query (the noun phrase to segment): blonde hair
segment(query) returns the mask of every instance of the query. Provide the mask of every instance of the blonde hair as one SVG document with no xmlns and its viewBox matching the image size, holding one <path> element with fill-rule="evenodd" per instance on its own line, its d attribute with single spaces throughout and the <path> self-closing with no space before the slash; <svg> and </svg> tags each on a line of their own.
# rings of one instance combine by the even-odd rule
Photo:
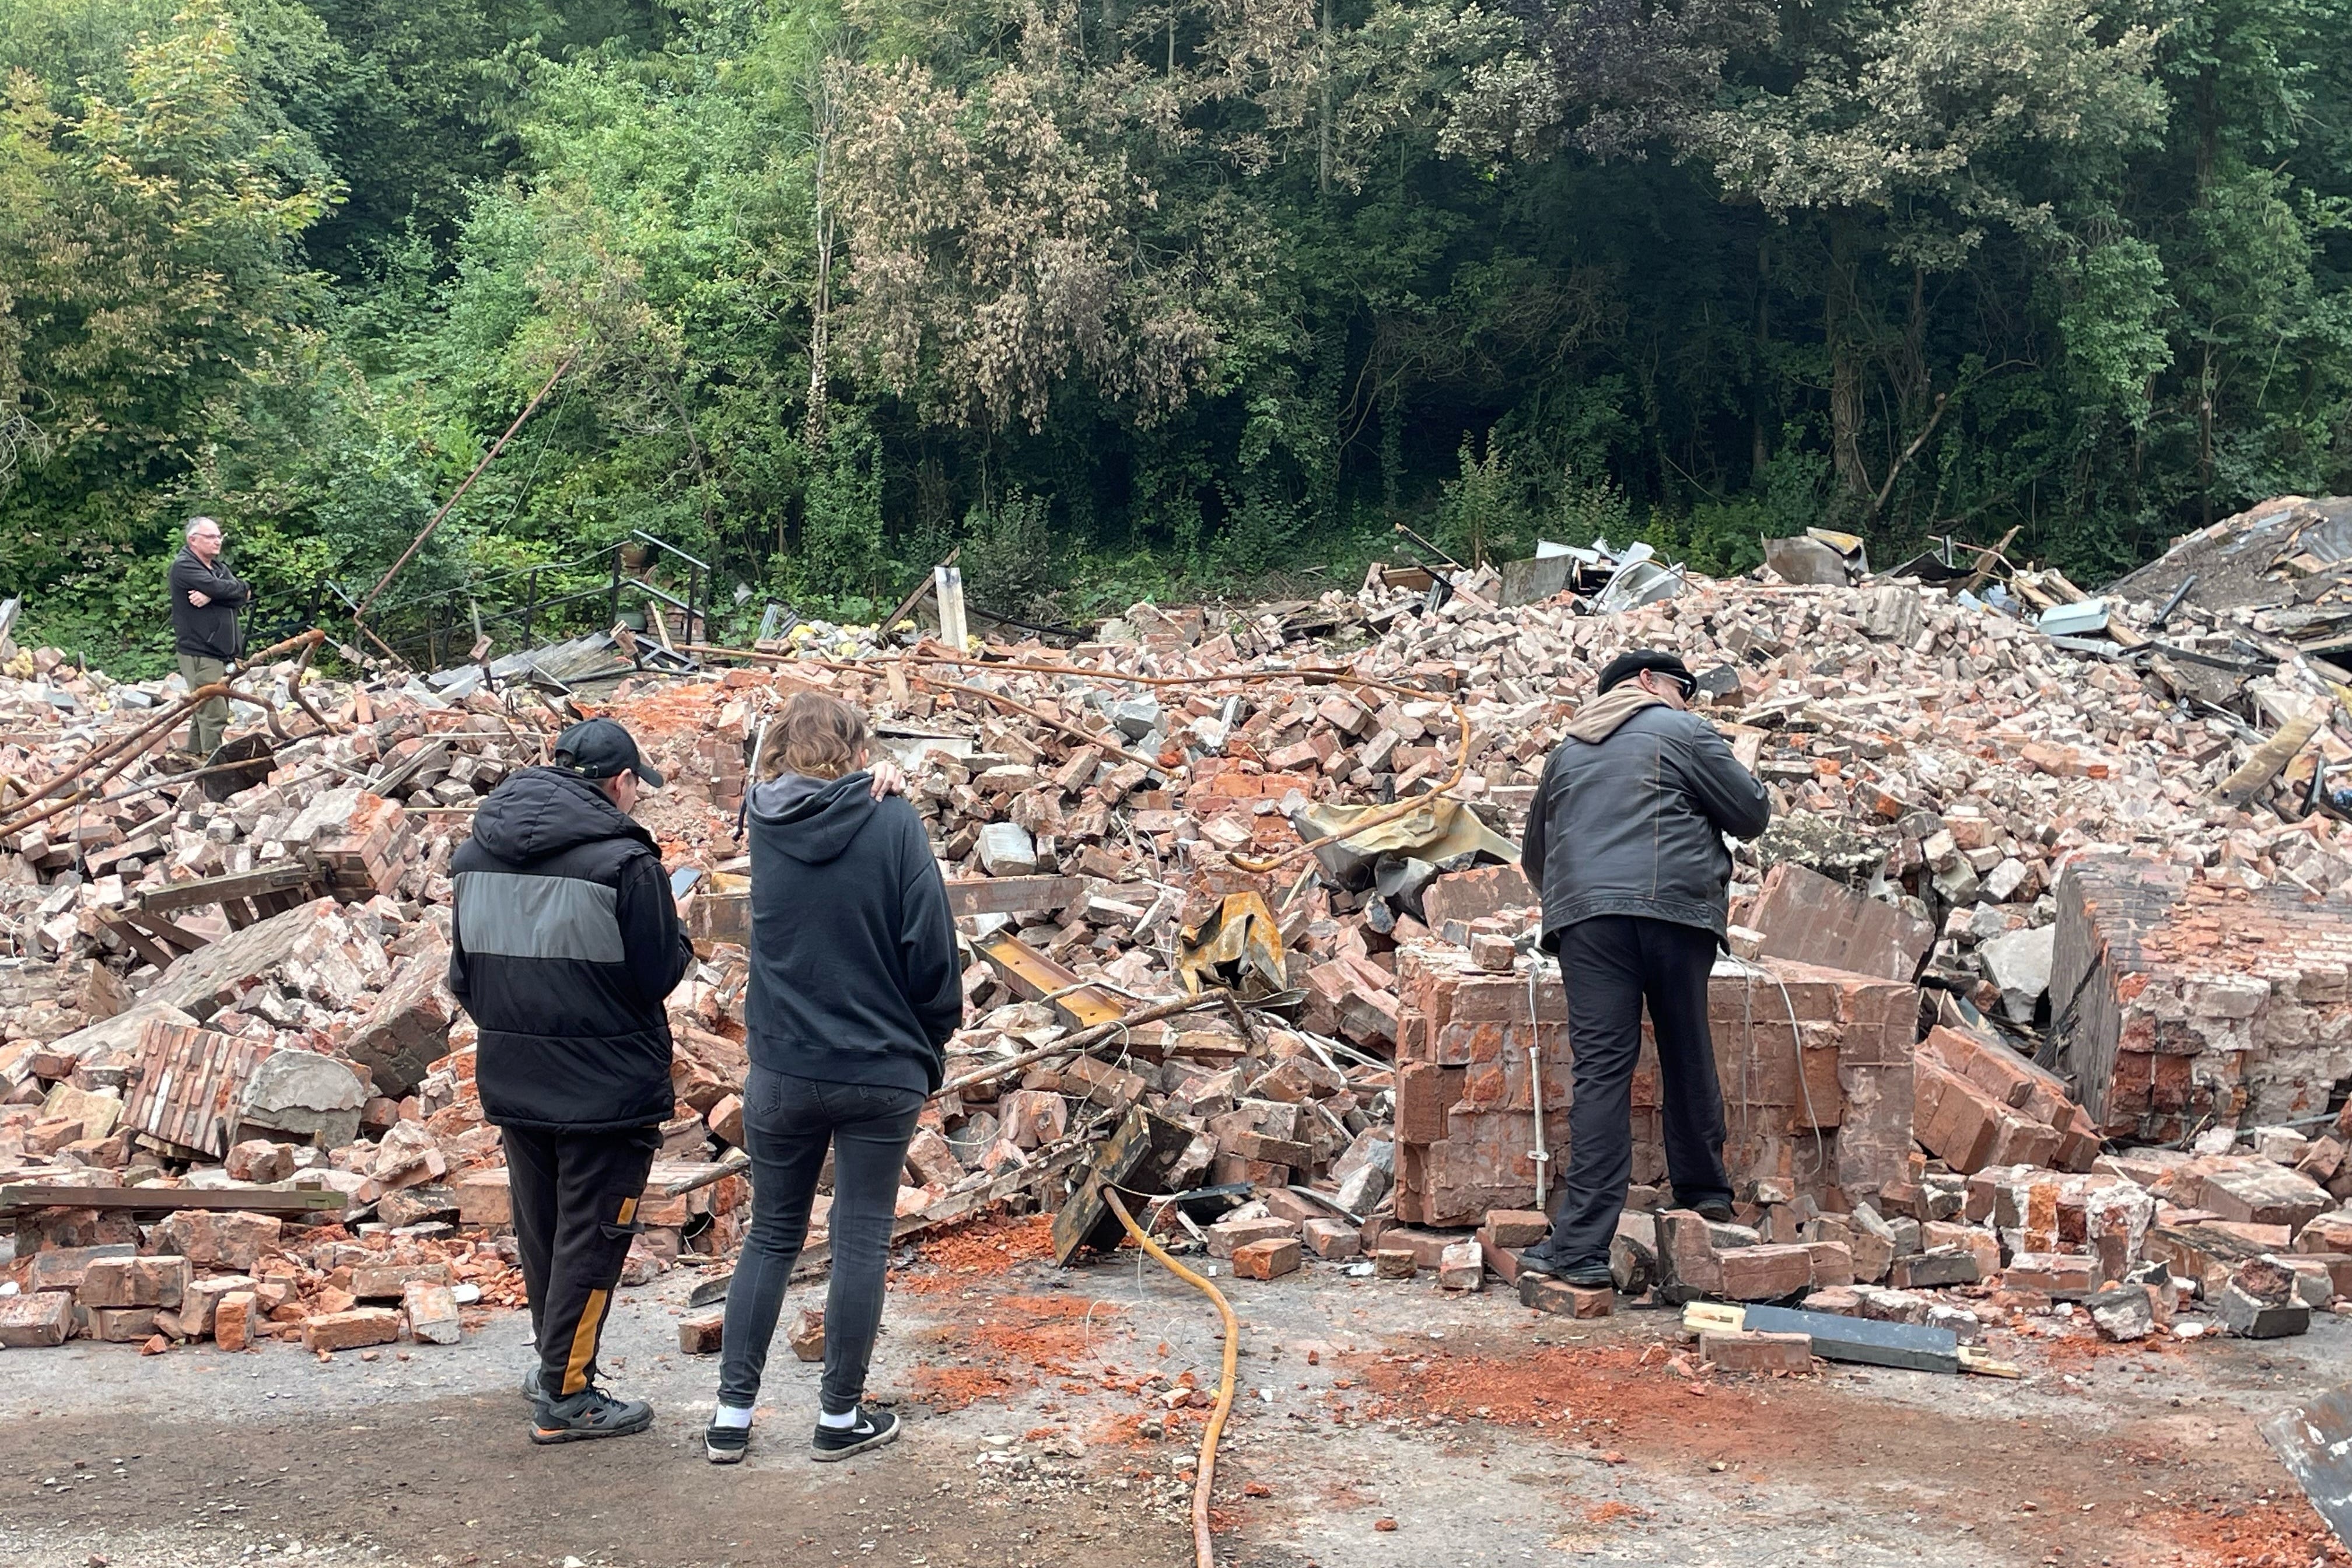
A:
<svg viewBox="0 0 2352 1568">
<path fill-rule="evenodd" d="M 775 721 L 763 756 L 763 775 L 772 778 L 784 771 L 821 778 L 836 778 L 857 768 L 872 737 L 863 712 L 844 700 L 817 692 L 804 690 L 793 694 Z"/>
</svg>

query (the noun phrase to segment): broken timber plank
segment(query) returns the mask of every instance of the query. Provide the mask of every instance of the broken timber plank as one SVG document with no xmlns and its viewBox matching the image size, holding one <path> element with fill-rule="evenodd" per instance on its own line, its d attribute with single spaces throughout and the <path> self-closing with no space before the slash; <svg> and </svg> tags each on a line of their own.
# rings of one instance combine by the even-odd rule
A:
<svg viewBox="0 0 2352 1568">
<path fill-rule="evenodd" d="M 1137 1105 L 1129 1110 L 1117 1129 L 1097 1152 L 1083 1184 L 1056 1214 L 1052 1229 L 1056 1263 L 1066 1268 L 1081 1250 L 1109 1251 L 1117 1247 L 1126 1229 L 1103 1195 L 1108 1189 L 1143 1198 L 1160 1194 L 1169 1173 L 1182 1159 L 1194 1136 L 1191 1130 Z"/>
<path fill-rule="evenodd" d="M 100 1188 L 49 1184 L 24 1184 L 0 1186 L 0 1212 L 52 1207 L 119 1210 L 246 1212 L 296 1214 L 344 1210 L 351 1201 L 345 1194 L 332 1188 L 257 1188 L 201 1189 L 152 1185 L 114 1188 Z"/>
<path fill-rule="evenodd" d="M 2225 805 L 2243 806 L 2307 744 L 2326 717 L 2326 704 L 2315 702 L 2255 749 L 2246 762 L 2226 777 L 2214 792 L 2213 798 Z"/>
<path fill-rule="evenodd" d="M 951 879 L 945 883 L 951 917 L 961 918 L 991 914 L 1008 914 L 1060 909 L 1087 896 L 1087 879 L 1082 877 L 1045 875 L 1018 877 Z"/>
</svg>

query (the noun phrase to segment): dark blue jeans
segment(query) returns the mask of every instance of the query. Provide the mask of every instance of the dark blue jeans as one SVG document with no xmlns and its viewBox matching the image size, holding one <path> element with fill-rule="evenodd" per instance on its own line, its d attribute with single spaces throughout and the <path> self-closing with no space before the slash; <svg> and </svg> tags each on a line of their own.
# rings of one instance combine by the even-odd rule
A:
<svg viewBox="0 0 2352 1568">
<path fill-rule="evenodd" d="M 754 1405 L 792 1271 L 806 1237 L 817 1183 L 829 1146 L 834 1152 L 834 1191 L 829 1220 L 831 1275 L 826 1301 L 822 1406 L 829 1414 L 853 1412 L 860 1401 L 882 1313 L 892 1226 L 905 1157 L 926 1097 L 903 1088 L 823 1082 L 752 1068 L 746 1083 L 744 1127 L 753 1185 L 753 1215 L 729 1291 L 723 1334 L 719 1401 L 738 1409 Z"/>
</svg>

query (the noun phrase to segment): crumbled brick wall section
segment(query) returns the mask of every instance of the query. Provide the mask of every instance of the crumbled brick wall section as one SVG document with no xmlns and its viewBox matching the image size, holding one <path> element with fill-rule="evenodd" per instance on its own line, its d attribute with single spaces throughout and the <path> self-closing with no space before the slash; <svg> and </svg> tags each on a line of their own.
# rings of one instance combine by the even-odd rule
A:
<svg viewBox="0 0 2352 1568">
<path fill-rule="evenodd" d="M 2095 856 L 2077 858 L 2062 877 L 2051 994 L 2059 1067 L 2074 1077 L 2083 1104 L 2107 1138 L 2169 1142 L 2210 1122 L 2241 1127 L 2278 1124 L 2326 1112 L 2334 1091 L 2352 1075 L 2352 902 L 2312 896 L 2286 881 L 2252 889 L 2189 881 L 2183 867 L 2136 857 Z"/>
<path fill-rule="evenodd" d="M 1846 1207 L 1900 1177 L 1912 1147 L 1912 1057 L 1919 1000 L 1916 985 L 1783 961 L 1765 961 L 1759 977 L 1720 964 L 1710 984 L 1710 1026 L 1727 1104 L 1727 1163 L 1738 1185 L 1766 1181 L 1823 1201 L 1837 1188 Z M 1399 951 L 1398 1217 L 1410 1224 L 1477 1225 L 1491 1209 L 1526 1209 L 1535 1203 L 1528 972 L 1482 973 L 1458 948 L 1427 942 Z M 1547 1147 L 1553 1155 L 1553 1191 L 1568 1159 L 1572 1057 L 1558 968 L 1546 963 L 1534 987 Z M 1658 1073 L 1654 1048 L 1646 1044 L 1633 1089 L 1636 1183 L 1665 1179 Z"/>
</svg>

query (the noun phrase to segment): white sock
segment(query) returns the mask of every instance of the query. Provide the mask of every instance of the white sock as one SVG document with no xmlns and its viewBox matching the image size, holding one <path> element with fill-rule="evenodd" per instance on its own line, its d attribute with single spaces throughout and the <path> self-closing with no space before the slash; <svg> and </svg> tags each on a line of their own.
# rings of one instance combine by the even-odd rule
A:
<svg viewBox="0 0 2352 1568">
<path fill-rule="evenodd" d="M 819 1425 L 829 1429 L 843 1430 L 855 1426 L 858 1412 L 855 1409 L 841 1413 L 820 1412 Z"/>
<path fill-rule="evenodd" d="M 753 1413 L 751 1407 L 739 1408 L 728 1406 L 722 1403 L 717 1405 L 714 1413 L 713 1425 L 724 1428 L 747 1428 L 752 1425 Z"/>
</svg>

